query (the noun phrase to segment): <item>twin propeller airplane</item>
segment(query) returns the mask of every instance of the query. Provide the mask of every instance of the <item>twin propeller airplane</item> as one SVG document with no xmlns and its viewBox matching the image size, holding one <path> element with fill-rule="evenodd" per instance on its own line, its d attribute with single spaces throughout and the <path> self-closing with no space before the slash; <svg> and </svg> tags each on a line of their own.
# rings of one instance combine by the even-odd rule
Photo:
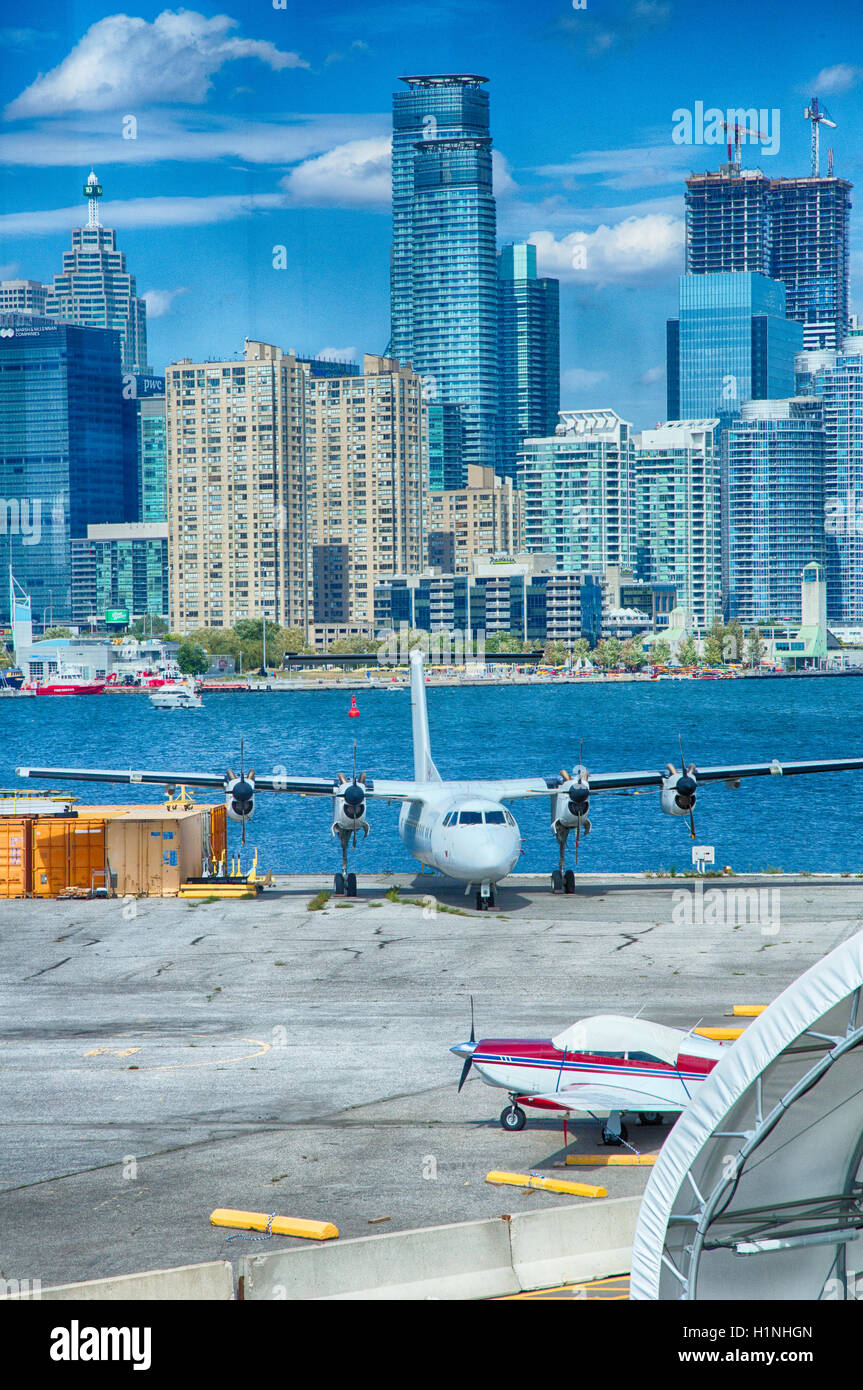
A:
<svg viewBox="0 0 863 1390">
<path fill-rule="evenodd" d="M 564 865 L 568 836 L 575 831 L 576 855 L 581 836 L 590 832 L 589 807 L 593 793 L 657 788 L 663 813 L 688 818 L 694 839 L 693 811 L 699 785 L 719 781 L 736 788 L 744 778 L 860 770 L 863 758 L 748 764 L 700 768 L 684 763 L 657 771 L 589 774 L 583 766 L 550 777 L 443 780 L 432 760 L 422 653 L 411 652 L 411 700 L 414 765 L 414 780 L 372 779 L 354 769 L 353 777 L 293 777 L 277 773 L 269 777 L 256 777 L 254 771 L 211 773 L 20 767 L 17 775 L 63 781 L 82 781 L 191 787 L 224 791 L 228 816 L 245 826 L 253 812 L 257 792 L 291 793 L 332 798 L 332 835 L 340 841 L 342 868 L 335 876 L 335 892 L 349 896 L 356 895 L 356 874 L 348 869 L 348 849 L 356 845 L 358 833 L 368 834 L 367 803 L 400 801 L 399 835 L 414 859 L 465 886 L 466 895 L 475 889 L 478 911 L 495 905 L 495 886 L 514 869 L 523 847 L 519 827 L 506 802 L 540 797 L 550 799 L 551 826 L 559 848 L 559 862 L 551 876 L 553 891 L 575 892 L 575 873 Z"/>
</svg>

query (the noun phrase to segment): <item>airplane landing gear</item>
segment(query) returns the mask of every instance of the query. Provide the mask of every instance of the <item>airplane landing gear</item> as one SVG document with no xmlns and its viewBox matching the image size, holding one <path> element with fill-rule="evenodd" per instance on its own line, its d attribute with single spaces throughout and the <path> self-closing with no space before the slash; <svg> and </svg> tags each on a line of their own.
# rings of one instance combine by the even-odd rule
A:
<svg viewBox="0 0 863 1390">
<path fill-rule="evenodd" d="M 494 885 L 484 883 L 476 893 L 476 910 L 481 911 L 495 907 L 495 898 Z"/>
<path fill-rule="evenodd" d="M 628 1131 L 622 1120 L 621 1112 L 613 1111 L 603 1126 L 601 1132 L 601 1143 L 606 1146 L 618 1147 L 628 1139 Z"/>
<path fill-rule="evenodd" d="M 514 1132 L 522 1130 L 526 1124 L 526 1116 L 524 1110 L 513 1101 L 511 1105 L 505 1108 L 501 1113 L 499 1120 L 501 1127 L 505 1130 Z"/>
<path fill-rule="evenodd" d="M 342 850 L 342 871 L 334 875 L 334 891 L 337 896 L 355 897 L 357 893 L 357 883 L 356 874 L 348 871 L 347 860 L 348 843 L 351 832 L 340 832 L 339 836 Z"/>
<path fill-rule="evenodd" d="M 563 874 L 560 869 L 557 869 L 552 872 L 551 879 L 553 892 L 559 892 L 563 891 L 564 883 Z"/>
</svg>

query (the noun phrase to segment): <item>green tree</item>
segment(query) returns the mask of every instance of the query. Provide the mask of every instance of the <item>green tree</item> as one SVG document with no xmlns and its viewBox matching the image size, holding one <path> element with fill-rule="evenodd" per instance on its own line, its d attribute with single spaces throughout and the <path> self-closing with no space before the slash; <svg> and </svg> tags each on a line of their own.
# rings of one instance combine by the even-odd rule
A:
<svg viewBox="0 0 863 1390">
<path fill-rule="evenodd" d="M 328 653 L 335 655 L 369 655 L 375 659 L 379 643 L 373 638 L 360 635 L 354 635 L 349 637 L 335 640 L 329 644 Z"/>
<path fill-rule="evenodd" d="M 560 666 L 564 665 L 568 657 L 568 650 L 565 643 L 558 641 L 551 641 L 546 644 L 544 652 L 544 658 L 547 663 L 556 666 Z"/>
<path fill-rule="evenodd" d="M 599 665 L 601 669 L 608 671 L 617 667 L 621 659 L 622 645 L 618 638 L 612 637 L 600 641 L 597 645 L 594 655 L 595 663 Z"/>
<path fill-rule="evenodd" d="M 659 639 L 650 646 L 650 660 L 657 665 L 666 665 L 670 659 L 671 652 L 669 643 L 663 639 Z"/>
<path fill-rule="evenodd" d="M 693 666 L 699 664 L 699 658 L 697 648 L 694 640 L 690 634 L 679 645 L 677 653 L 677 658 L 682 666 Z"/>
<path fill-rule="evenodd" d="M 748 632 L 745 651 L 745 659 L 748 666 L 755 667 L 759 665 L 766 651 L 766 646 L 762 639 L 760 631 L 756 626 Z"/>
<path fill-rule="evenodd" d="M 203 647 L 196 643 L 187 640 L 180 643 L 177 659 L 180 671 L 184 674 L 199 675 L 206 671 L 209 666 L 209 658 Z"/>
<path fill-rule="evenodd" d="M 582 637 L 576 640 L 573 650 L 573 655 L 576 660 L 586 660 L 591 649 L 589 642 L 586 638 Z"/>
<path fill-rule="evenodd" d="M 44 631 L 41 640 L 50 640 L 71 639 L 74 635 L 68 627 L 56 626 L 48 628 Z"/>
<path fill-rule="evenodd" d="M 724 642 L 725 630 L 723 624 L 715 618 L 711 630 L 704 643 L 704 664 L 712 666 L 721 665 L 724 659 Z"/>
<path fill-rule="evenodd" d="M 627 670 L 637 670 L 644 666 L 646 660 L 642 637 L 633 637 L 624 642 L 621 653 L 621 658 Z"/>
<path fill-rule="evenodd" d="M 738 618 L 734 618 L 725 626 L 724 657 L 725 661 L 732 663 L 742 663 L 745 651 L 745 639 L 743 626 Z"/>
<path fill-rule="evenodd" d="M 148 615 L 138 619 L 127 628 L 127 634 L 132 637 L 139 638 L 145 638 L 150 636 L 159 637 L 167 633 L 168 626 L 167 622 L 163 617 L 156 615 Z"/>
<path fill-rule="evenodd" d="M 531 646 L 526 644 L 522 638 L 510 633 L 498 632 L 486 638 L 485 646 L 486 654 L 490 655 L 511 653 L 516 654 L 531 650 Z"/>
</svg>

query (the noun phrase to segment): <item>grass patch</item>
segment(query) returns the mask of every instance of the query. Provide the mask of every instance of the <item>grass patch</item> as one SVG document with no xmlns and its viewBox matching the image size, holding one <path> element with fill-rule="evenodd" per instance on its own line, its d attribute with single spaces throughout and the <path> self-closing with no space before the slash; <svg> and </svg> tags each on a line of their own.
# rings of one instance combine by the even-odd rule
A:
<svg viewBox="0 0 863 1390">
<path fill-rule="evenodd" d="M 413 898 L 401 896 L 398 890 L 394 885 L 385 895 L 388 900 L 395 903 L 423 908 L 428 908 L 432 905 L 424 898 Z M 441 903 L 434 899 L 434 912 L 469 917 L 470 913 L 458 908 Z"/>
<path fill-rule="evenodd" d="M 333 894 L 328 890 L 322 889 L 307 903 L 307 911 L 319 911 L 325 906 Z"/>
</svg>

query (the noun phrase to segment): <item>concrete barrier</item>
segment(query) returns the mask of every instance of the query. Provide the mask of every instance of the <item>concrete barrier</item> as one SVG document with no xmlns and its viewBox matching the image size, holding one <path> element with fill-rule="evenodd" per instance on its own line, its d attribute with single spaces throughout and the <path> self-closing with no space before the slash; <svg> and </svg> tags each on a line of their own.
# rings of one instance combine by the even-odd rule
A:
<svg viewBox="0 0 863 1390">
<path fill-rule="evenodd" d="M 510 1219 L 511 1261 L 519 1288 L 524 1291 L 549 1287 L 629 1272 L 631 1252 L 641 1196 L 605 1200 L 601 1205 L 591 1202 L 514 1215 Z"/>
<path fill-rule="evenodd" d="M 245 1300 L 283 1299 L 402 1299 L 482 1299 L 520 1291 L 511 1263 L 508 1221 L 498 1218 L 332 1242 L 325 1245 L 270 1254 L 245 1256 L 240 1265 Z"/>
<path fill-rule="evenodd" d="M 243 1257 L 240 1268 L 245 1299 L 358 1299 L 363 1300 L 480 1299 L 628 1272 L 640 1197 L 628 1197 L 597 1203 L 587 1202 L 493 1219 L 335 1242 L 319 1247 Z"/>
<path fill-rule="evenodd" d="M 121 1300 L 180 1301 L 197 1300 L 226 1301 L 234 1299 L 233 1267 L 229 1261 L 215 1261 L 162 1270 L 155 1270 L 45 1288 L 40 1291 L 7 1295 L 6 1298 L 48 1301 L 114 1301 Z"/>
</svg>

